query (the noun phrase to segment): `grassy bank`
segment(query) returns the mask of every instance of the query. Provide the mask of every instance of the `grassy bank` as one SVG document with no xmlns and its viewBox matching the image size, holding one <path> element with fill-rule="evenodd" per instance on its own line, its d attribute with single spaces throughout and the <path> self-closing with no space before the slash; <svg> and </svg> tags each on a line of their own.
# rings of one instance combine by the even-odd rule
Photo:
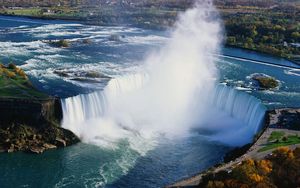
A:
<svg viewBox="0 0 300 188">
<path fill-rule="evenodd" d="M 258 150 L 258 152 L 262 152 L 274 149 L 280 147 L 293 145 L 300 144 L 300 137 L 297 135 L 285 135 L 287 134 L 283 131 L 273 131 L 268 139 L 268 143 L 262 148 Z"/>
<path fill-rule="evenodd" d="M 23 70 L 17 67 L 13 64 L 10 64 L 7 66 L 0 64 L 0 98 L 8 98 L 29 99 L 47 99 L 50 97 L 49 96 L 41 92 L 40 92 L 34 88 Z"/>
</svg>

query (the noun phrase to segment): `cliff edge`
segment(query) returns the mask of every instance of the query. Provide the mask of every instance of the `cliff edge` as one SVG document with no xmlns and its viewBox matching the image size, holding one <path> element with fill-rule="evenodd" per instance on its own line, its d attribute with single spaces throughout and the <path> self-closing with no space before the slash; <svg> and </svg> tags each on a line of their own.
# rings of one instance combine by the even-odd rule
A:
<svg viewBox="0 0 300 188">
<path fill-rule="evenodd" d="M 36 153 L 41 153 L 46 150 L 55 148 L 64 147 L 74 144 L 80 141 L 78 137 L 71 132 L 60 127 L 60 123 L 62 119 L 62 107 L 59 99 L 45 94 L 34 88 L 23 70 L 17 67 L 13 63 L 6 66 L 0 64 L 0 151 L 5 152 L 24 151 Z"/>
</svg>

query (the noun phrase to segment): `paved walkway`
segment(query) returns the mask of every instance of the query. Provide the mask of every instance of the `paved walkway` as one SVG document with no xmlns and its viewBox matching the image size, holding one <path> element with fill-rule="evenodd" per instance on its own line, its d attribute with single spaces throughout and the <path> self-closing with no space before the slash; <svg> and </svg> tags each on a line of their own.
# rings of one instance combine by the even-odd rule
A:
<svg viewBox="0 0 300 188">
<path fill-rule="evenodd" d="M 293 135 L 297 134 L 300 135 L 300 131 L 297 131 L 285 129 L 267 128 L 254 145 L 249 149 L 247 153 L 236 159 L 235 160 L 213 169 L 205 172 L 203 173 L 211 172 L 218 173 L 216 172 L 222 171 L 224 170 L 229 171 L 237 165 L 238 165 L 244 160 L 248 158 L 257 159 L 262 159 L 267 155 L 271 153 L 274 149 L 263 152 L 257 152 L 262 148 L 268 143 L 268 139 L 273 131 L 284 131 L 286 136 L 289 135 Z M 195 176 L 178 182 L 172 185 L 166 187 L 184 187 L 195 186 L 199 184 L 203 175 L 206 175 L 204 174 L 200 174 Z M 294 145 L 288 146 L 293 149 L 297 147 L 300 147 L 300 144 L 295 144 L 297 145 Z"/>
</svg>

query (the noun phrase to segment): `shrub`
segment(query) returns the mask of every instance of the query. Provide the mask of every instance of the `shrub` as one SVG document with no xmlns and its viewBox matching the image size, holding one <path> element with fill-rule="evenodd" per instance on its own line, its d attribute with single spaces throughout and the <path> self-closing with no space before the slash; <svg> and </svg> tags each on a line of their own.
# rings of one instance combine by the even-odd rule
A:
<svg viewBox="0 0 300 188">
<path fill-rule="evenodd" d="M 16 74 L 14 72 L 10 71 L 7 69 L 3 69 L 3 71 L 6 77 L 13 79 L 17 78 L 16 77 Z"/>
<path fill-rule="evenodd" d="M 296 148 L 293 152 L 289 147 L 281 147 L 273 151 L 272 155 L 267 156 L 261 160 L 257 160 L 247 159 L 237 166 L 233 166 L 232 172 L 228 173 L 219 172 L 215 173 L 208 173 L 202 177 L 202 181 L 197 187 L 215 188 L 222 187 L 231 188 L 248 188 L 252 187 L 263 188 L 290 187 L 299 187 L 300 178 L 300 148 Z"/>
<path fill-rule="evenodd" d="M 69 47 L 70 45 L 68 41 L 64 39 L 60 40 L 59 41 L 55 43 L 58 47 Z"/>
<path fill-rule="evenodd" d="M 285 135 L 282 139 L 283 142 L 286 142 L 288 139 Z"/>
<path fill-rule="evenodd" d="M 15 64 L 11 63 L 9 63 L 8 68 L 11 69 L 16 69 L 17 68 Z"/>
<path fill-rule="evenodd" d="M 275 88 L 279 86 L 279 85 L 278 81 L 274 78 L 270 77 L 257 77 L 253 79 L 256 80 L 259 84 L 259 86 L 266 89 Z"/>
<path fill-rule="evenodd" d="M 15 70 L 16 74 L 17 74 L 22 77 L 25 78 L 27 77 L 25 72 L 21 69 L 20 68 L 16 68 Z"/>
<path fill-rule="evenodd" d="M 250 174 L 249 177 L 252 181 L 257 182 L 257 183 L 263 181 L 263 177 L 258 174 L 254 173 L 252 174 Z"/>
<path fill-rule="evenodd" d="M 267 160 L 259 160 L 261 161 L 257 161 L 257 166 L 261 173 L 265 175 L 270 173 L 272 170 L 272 165 L 271 161 Z"/>
</svg>

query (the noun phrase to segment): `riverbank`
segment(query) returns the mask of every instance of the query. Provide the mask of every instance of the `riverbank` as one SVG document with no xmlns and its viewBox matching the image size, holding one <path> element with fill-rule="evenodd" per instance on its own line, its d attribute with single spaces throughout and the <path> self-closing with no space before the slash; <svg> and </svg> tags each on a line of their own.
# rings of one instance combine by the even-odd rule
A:
<svg viewBox="0 0 300 188">
<path fill-rule="evenodd" d="M 300 65 L 300 58 L 299 60 L 294 58 L 290 58 L 285 56 L 279 55 L 273 53 L 269 53 L 263 50 L 256 49 L 250 48 L 246 48 L 241 46 L 235 45 L 231 45 L 227 43 L 226 42 L 225 47 L 240 49 L 254 52 L 255 52 L 271 56 L 277 58 L 282 58 L 287 60 L 297 65 Z M 263 62 L 267 63 L 272 64 L 271 62 L 260 61 Z M 251 60 L 253 59 L 249 59 L 247 60 Z"/>
<path fill-rule="evenodd" d="M 261 135 L 244 154 L 224 164 L 209 169 L 199 174 L 194 176 L 177 182 L 167 187 L 169 188 L 174 187 L 196 187 L 202 183 L 202 179 L 208 175 L 215 174 L 222 172 L 230 172 L 245 161 L 249 159 L 254 160 L 261 160 L 270 155 L 279 147 L 286 146 L 293 150 L 298 147 L 300 147 L 300 129 L 299 131 L 300 126 L 299 122 L 300 114 L 300 109 L 278 109 L 276 110 L 268 111 L 265 129 L 263 130 Z M 281 137 L 276 136 L 274 141 L 274 135 L 278 135 L 279 132 Z M 296 131 L 294 123 L 298 123 L 296 126 L 297 130 Z"/>
<path fill-rule="evenodd" d="M 0 11 L 0 16 L 16 17 L 32 19 L 49 20 L 57 20 L 73 22 L 89 25 L 104 26 L 118 26 L 123 25 L 123 26 L 127 25 L 137 27 L 148 29 L 159 30 L 166 30 L 170 28 L 176 20 L 176 16 L 174 16 L 168 24 L 157 23 L 157 25 L 153 24 L 150 24 L 150 22 L 134 22 L 126 20 L 118 21 L 115 19 L 107 20 L 103 21 L 99 18 L 88 18 L 72 16 L 65 16 L 47 15 L 27 15 L 9 14 L 1 13 Z M 300 65 L 300 61 L 298 59 L 289 57 L 285 54 L 281 55 L 279 55 L 275 53 L 269 53 L 264 50 L 264 48 L 261 48 L 262 50 L 251 48 L 246 48 L 240 45 L 233 45 L 231 44 L 227 41 L 225 41 L 225 47 L 229 47 L 233 48 L 246 50 L 250 51 L 257 52 L 268 55 L 278 58 L 282 58 L 287 60 L 295 64 Z"/>
<path fill-rule="evenodd" d="M 276 56 L 277 57 L 285 58 L 299 64 L 300 60 L 300 49 L 298 43 L 300 36 L 297 26 L 299 22 L 299 5 L 295 3 L 283 2 L 274 2 L 258 4 L 249 2 L 250 3 L 235 1 L 231 3 L 226 3 L 215 1 L 216 8 L 220 13 L 220 18 L 222 19 L 226 33 L 224 39 L 225 44 L 232 47 L 245 49 Z M 25 16 L 29 18 L 77 21 L 85 24 L 106 26 L 111 25 L 127 25 L 150 29 L 164 30 L 173 26 L 181 12 L 192 6 L 193 2 L 176 2 L 172 1 L 160 2 L 149 1 L 148 3 L 144 2 L 122 2 L 121 6 L 117 4 L 107 2 L 100 5 L 97 1 L 86 5 L 83 1 L 77 5 L 63 5 L 56 6 L 55 3 L 51 6 L 35 6 L 33 2 L 30 6 L 19 6 L 7 4 L 7 7 L 0 8 L 0 15 L 19 16 Z M 95 7 L 90 5 L 94 3 Z M 286 17 L 283 21 L 282 17 Z"/>
</svg>

